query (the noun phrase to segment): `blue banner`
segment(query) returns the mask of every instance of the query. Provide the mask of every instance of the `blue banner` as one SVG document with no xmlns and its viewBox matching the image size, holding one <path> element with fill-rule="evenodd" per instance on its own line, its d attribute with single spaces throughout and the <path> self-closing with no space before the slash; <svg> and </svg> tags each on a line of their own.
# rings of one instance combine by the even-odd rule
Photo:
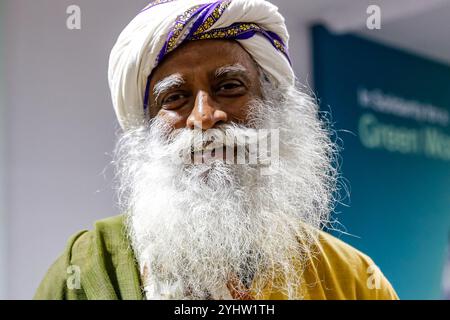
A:
<svg viewBox="0 0 450 320">
<path fill-rule="evenodd" d="M 334 126 L 343 142 L 342 163 L 342 174 L 349 182 L 351 198 L 344 202 L 349 206 L 339 205 L 335 216 L 350 235 L 336 232 L 339 237 L 372 257 L 393 285 L 400 297 L 404 299 L 442 299 L 443 272 L 446 259 L 447 235 L 450 229 L 450 66 L 427 59 L 352 35 L 334 35 L 322 26 L 313 27 L 314 70 L 315 88 L 322 110 L 331 111 Z"/>
</svg>

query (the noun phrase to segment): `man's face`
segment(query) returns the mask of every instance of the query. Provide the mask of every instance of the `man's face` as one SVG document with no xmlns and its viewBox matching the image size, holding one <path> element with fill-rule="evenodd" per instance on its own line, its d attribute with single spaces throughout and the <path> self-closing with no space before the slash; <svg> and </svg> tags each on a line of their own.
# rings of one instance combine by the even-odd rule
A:
<svg viewBox="0 0 450 320">
<path fill-rule="evenodd" d="M 245 124 L 248 116 L 248 106 L 252 99 L 261 98 L 261 91 L 258 70 L 255 63 L 246 51 L 236 41 L 220 40 L 189 41 L 167 56 L 164 60 L 155 70 L 150 83 L 150 93 L 148 103 L 151 117 L 161 118 L 175 129 L 190 128 L 190 129 L 199 128 L 207 130 L 221 124 L 231 122 Z"/>
</svg>

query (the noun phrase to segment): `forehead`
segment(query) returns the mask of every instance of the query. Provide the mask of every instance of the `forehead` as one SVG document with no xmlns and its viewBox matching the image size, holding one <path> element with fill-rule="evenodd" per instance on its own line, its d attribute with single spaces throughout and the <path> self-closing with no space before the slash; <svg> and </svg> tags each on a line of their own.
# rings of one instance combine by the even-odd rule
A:
<svg viewBox="0 0 450 320">
<path fill-rule="evenodd" d="M 206 73 L 212 73 L 218 68 L 229 65 L 240 64 L 251 73 L 257 73 L 257 69 L 256 64 L 249 54 L 235 41 L 229 40 L 199 40 L 197 41 L 191 41 L 184 44 L 165 57 L 161 64 L 154 70 L 151 80 L 152 86 L 159 80 L 176 73 L 183 75 Z"/>
</svg>

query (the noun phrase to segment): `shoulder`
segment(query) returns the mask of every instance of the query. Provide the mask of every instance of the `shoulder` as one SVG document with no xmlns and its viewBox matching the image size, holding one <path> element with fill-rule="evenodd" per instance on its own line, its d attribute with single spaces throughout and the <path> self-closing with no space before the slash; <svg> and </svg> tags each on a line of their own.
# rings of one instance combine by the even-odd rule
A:
<svg viewBox="0 0 450 320">
<path fill-rule="evenodd" d="M 333 263 L 337 267 L 347 268 L 356 270 L 362 268 L 364 269 L 374 264 L 373 260 L 369 256 L 338 238 L 324 231 L 319 231 L 316 245 L 323 259 Z"/>
<path fill-rule="evenodd" d="M 125 215 L 118 215 L 110 217 L 95 222 L 92 229 L 80 233 L 80 235 L 68 243 L 67 249 L 71 250 L 73 258 L 81 258 L 82 253 L 93 253 L 93 251 L 100 253 L 113 254 L 118 251 L 123 250 L 129 250 L 129 243 L 125 226 Z"/>
<path fill-rule="evenodd" d="M 94 231 L 107 236 L 108 234 L 113 233 L 123 233 L 125 226 L 125 222 L 126 216 L 123 214 L 119 215 L 113 216 L 100 220 L 96 221 L 94 224 Z"/>
<path fill-rule="evenodd" d="M 96 221 L 91 230 L 84 230 L 71 237 L 67 243 L 65 253 L 72 264 L 77 264 L 85 266 L 90 264 L 94 257 L 98 256 L 107 257 L 111 255 L 115 255 L 123 250 L 128 250 L 130 245 L 126 233 L 124 221 L 125 217 L 124 215 L 118 215 Z"/>
<path fill-rule="evenodd" d="M 80 231 L 72 236 L 68 241 L 65 249 L 63 252 L 49 268 L 39 286 L 37 289 L 33 298 L 39 300 L 57 300 L 76 299 L 80 300 L 85 299 L 84 291 L 80 290 L 71 290 L 71 274 L 77 272 L 71 262 L 72 252 L 72 248 L 75 242 L 87 232 L 85 231 Z M 76 273 L 74 279 L 74 288 L 78 288 L 77 284 Z"/>
<path fill-rule="evenodd" d="M 390 283 L 372 259 L 367 255 L 339 239 L 323 231 L 317 231 L 316 241 L 313 247 L 312 254 L 305 275 L 308 281 L 312 283 L 313 292 L 322 295 L 326 298 L 337 299 L 399 299 Z"/>
<path fill-rule="evenodd" d="M 35 295 L 34 299 L 116 299 L 118 291 L 117 285 L 118 277 L 117 272 L 122 270 L 127 272 L 131 278 L 123 280 L 133 284 L 137 281 L 133 254 L 125 228 L 125 215 L 118 215 L 95 222 L 92 230 L 84 230 L 77 233 L 70 238 L 62 254 L 49 269 L 41 283 Z"/>
</svg>

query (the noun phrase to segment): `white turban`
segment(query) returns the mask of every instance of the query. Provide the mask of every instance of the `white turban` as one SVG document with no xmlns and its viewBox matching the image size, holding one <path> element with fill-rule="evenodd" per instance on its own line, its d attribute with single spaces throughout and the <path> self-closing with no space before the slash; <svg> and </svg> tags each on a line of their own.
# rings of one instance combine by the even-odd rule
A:
<svg viewBox="0 0 450 320">
<path fill-rule="evenodd" d="M 295 78 L 288 55 L 288 50 L 287 46 L 289 37 L 283 16 L 278 12 L 278 8 L 269 2 L 262 0 L 157 0 L 152 2 L 137 15 L 122 32 L 112 50 L 109 62 L 108 76 L 113 105 L 120 124 L 124 130 L 141 124 L 146 114 L 149 80 L 152 71 L 164 57 L 168 53 L 175 49 L 182 43 L 189 40 L 214 39 L 236 39 L 258 64 L 277 81 L 280 86 L 293 85 Z"/>
</svg>

